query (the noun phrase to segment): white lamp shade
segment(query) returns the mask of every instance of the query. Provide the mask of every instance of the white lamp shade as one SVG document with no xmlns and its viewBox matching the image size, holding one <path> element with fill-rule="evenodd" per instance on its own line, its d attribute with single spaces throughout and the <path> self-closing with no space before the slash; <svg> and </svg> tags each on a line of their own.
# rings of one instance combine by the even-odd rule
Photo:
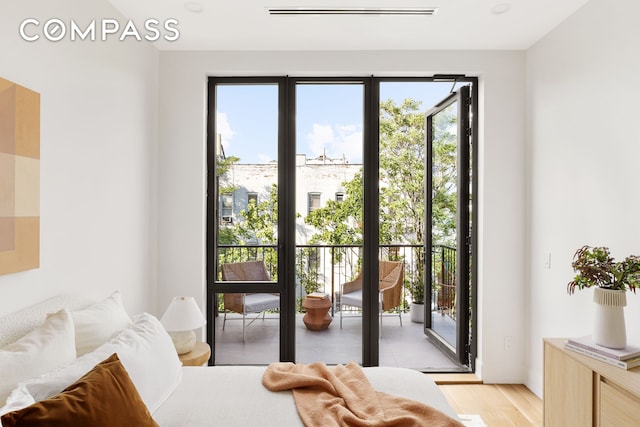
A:
<svg viewBox="0 0 640 427">
<path fill-rule="evenodd" d="M 196 303 L 193 297 L 188 297 L 180 296 L 173 299 L 161 319 L 161 323 L 167 331 L 172 332 L 192 330 L 204 326 L 206 321 L 200 309 Z"/>
</svg>

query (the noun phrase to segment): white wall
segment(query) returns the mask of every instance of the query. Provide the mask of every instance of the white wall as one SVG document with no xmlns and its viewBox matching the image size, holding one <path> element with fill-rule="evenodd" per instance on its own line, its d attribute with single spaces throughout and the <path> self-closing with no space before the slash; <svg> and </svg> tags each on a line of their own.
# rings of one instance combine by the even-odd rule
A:
<svg viewBox="0 0 640 427">
<path fill-rule="evenodd" d="M 78 292 L 93 298 L 105 297 L 116 288 L 122 291 L 127 310 L 132 314 L 155 307 L 155 208 L 154 165 L 157 113 L 158 52 L 146 42 L 92 41 L 62 41 L 54 43 L 44 39 L 29 44 L 19 37 L 18 27 L 25 18 L 37 18 L 43 22 L 51 18 L 59 18 L 68 23 L 71 18 L 85 23 L 93 19 L 121 17 L 105 0 L 41 0 L 19 1 L 1 0 L 0 25 L 0 76 L 39 92 L 41 97 L 41 248 L 40 269 L 0 276 L 0 315 L 60 293 Z"/>
<path fill-rule="evenodd" d="M 634 0 L 592 0 L 527 52 L 527 98 L 528 102 L 527 163 L 528 246 L 526 294 L 528 318 L 526 352 L 529 356 L 527 385 L 538 394 L 542 393 L 542 337 L 566 337 L 590 334 L 594 309 L 591 288 L 567 296 L 566 285 L 574 275 L 570 266 L 574 251 L 584 244 L 609 247 L 617 260 L 631 254 L 640 254 L 640 241 L 638 183 L 638 160 L 640 156 L 640 129 L 637 125 L 640 87 L 635 80 L 640 68 L 639 44 L 640 30 L 637 21 L 640 11 L 640 3 Z M 626 311 L 628 342 L 640 345 L 640 296 L 629 293 Z M 551 269 L 543 267 L 543 253 L 551 253 Z"/>
<path fill-rule="evenodd" d="M 481 328 L 478 369 L 487 382 L 522 382 L 525 374 L 524 363 L 524 260 L 524 240 L 525 56 L 524 52 L 410 51 L 322 52 L 164 52 L 160 54 L 159 166 L 158 223 L 158 305 L 163 308 L 175 294 L 196 295 L 204 309 L 205 281 L 205 198 L 206 84 L 208 75 L 271 75 L 316 76 L 322 75 L 365 76 L 428 76 L 434 73 L 464 73 L 480 76 L 480 139 L 478 147 L 480 157 L 479 240 L 479 324 Z M 509 351 L 504 348 L 504 336 L 514 336 L 513 346 Z"/>
</svg>

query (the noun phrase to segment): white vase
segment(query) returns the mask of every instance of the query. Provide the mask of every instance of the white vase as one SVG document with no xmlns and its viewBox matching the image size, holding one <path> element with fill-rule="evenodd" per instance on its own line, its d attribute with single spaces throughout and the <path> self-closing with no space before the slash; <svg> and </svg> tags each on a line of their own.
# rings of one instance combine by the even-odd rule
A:
<svg viewBox="0 0 640 427">
<path fill-rule="evenodd" d="M 411 303 L 410 310 L 410 318 L 412 322 L 417 323 L 424 323 L 424 319 L 425 315 L 424 313 L 425 307 L 424 309 L 424 304 L 421 304 Z"/>
<path fill-rule="evenodd" d="M 626 347 L 626 331 L 624 315 L 624 306 L 626 306 L 626 291 L 605 289 L 597 287 L 594 290 L 594 300 L 596 307 L 593 337 L 596 344 L 613 349 L 622 349 Z"/>
</svg>

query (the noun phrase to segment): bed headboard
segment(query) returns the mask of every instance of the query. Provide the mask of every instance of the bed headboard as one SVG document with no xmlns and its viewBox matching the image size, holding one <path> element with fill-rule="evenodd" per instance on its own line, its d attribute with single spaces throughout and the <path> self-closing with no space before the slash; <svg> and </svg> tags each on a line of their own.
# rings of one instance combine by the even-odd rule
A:
<svg viewBox="0 0 640 427">
<path fill-rule="evenodd" d="M 7 315 L 0 317 L 0 348 L 1 348 L 17 340 L 44 322 L 47 314 L 56 312 L 65 307 L 71 310 L 85 307 L 93 301 L 83 297 L 68 295 L 59 295 Z"/>
</svg>

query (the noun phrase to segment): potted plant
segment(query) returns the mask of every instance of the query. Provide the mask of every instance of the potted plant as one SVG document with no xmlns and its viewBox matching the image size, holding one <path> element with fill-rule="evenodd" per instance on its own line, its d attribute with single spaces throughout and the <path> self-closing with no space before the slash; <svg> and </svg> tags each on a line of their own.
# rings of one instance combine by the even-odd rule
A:
<svg viewBox="0 0 640 427">
<path fill-rule="evenodd" d="M 418 323 L 424 323 L 425 310 L 424 307 L 424 284 L 422 279 L 422 275 L 418 275 L 415 280 L 412 284 L 411 288 L 412 302 L 410 308 L 410 317 L 413 322 Z"/>
<path fill-rule="evenodd" d="M 593 333 L 595 343 L 610 348 L 626 348 L 626 332 L 623 309 L 626 304 L 626 291 L 630 290 L 635 293 L 636 289 L 640 284 L 640 257 L 633 255 L 628 256 L 622 261 L 616 262 L 611 256 L 608 247 L 593 247 L 585 245 L 576 251 L 573 258 L 572 267 L 577 274 L 567 286 L 567 290 L 570 295 L 574 293 L 576 288 L 580 290 L 585 288 L 594 287 L 594 301 L 596 305 L 595 327 Z"/>
</svg>

